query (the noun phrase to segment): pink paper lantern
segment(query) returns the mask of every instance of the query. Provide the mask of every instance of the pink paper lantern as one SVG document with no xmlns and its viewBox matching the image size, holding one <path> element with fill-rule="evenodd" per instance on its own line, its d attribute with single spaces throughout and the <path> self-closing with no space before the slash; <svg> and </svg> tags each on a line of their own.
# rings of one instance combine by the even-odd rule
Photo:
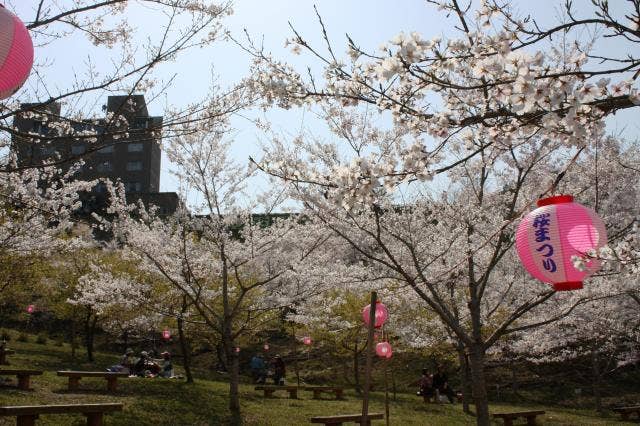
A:
<svg viewBox="0 0 640 426">
<path fill-rule="evenodd" d="M 380 328 L 388 318 L 388 311 L 385 305 L 378 301 L 376 303 L 374 328 Z M 363 319 L 364 323 L 368 326 L 369 325 L 370 309 L 370 304 L 363 309 L 362 314 Z"/>
<path fill-rule="evenodd" d="M 28 77 L 33 63 L 34 53 L 32 41 L 28 31 L 20 19 L 1 5 L 0 6 L 0 99 L 7 98 L 16 92 L 24 83 Z"/>
<path fill-rule="evenodd" d="M 575 267 L 572 258 L 576 256 L 583 257 L 590 250 L 601 248 L 607 244 L 607 237 L 604 224 L 594 211 L 573 201 L 573 197 L 568 195 L 560 195 L 537 201 L 538 208 L 528 214 L 519 225 L 516 236 L 516 246 L 519 257 L 529 273 L 541 281 L 552 284 L 556 291 L 580 289 L 583 287 L 583 280 L 597 271 L 601 265 L 598 259 L 587 259 L 584 270 L 580 270 Z"/>
<path fill-rule="evenodd" d="M 239 353 L 240 352 L 240 348 L 239 347 L 235 347 L 235 353 Z"/>
<path fill-rule="evenodd" d="M 376 353 L 379 357 L 383 358 L 387 358 L 387 359 L 392 357 L 392 349 L 391 345 L 387 342 L 381 342 L 377 344 L 376 345 Z"/>
<path fill-rule="evenodd" d="M 170 330 L 168 329 L 164 329 L 162 333 L 162 338 L 165 340 L 169 340 L 171 336 Z"/>
<path fill-rule="evenodd" d="M 263 347 L 263 348 L 265 351 L 269 351 L 270 347 L 269 344 L 265 343 Z"/>
<path fill-rule="evenodd" d="M 312 340 L 310 336 L 304 336 L 303 339 L 303 343 L 306 345 L 310 345 L 312 344 Z"/>
<path fill-rule="evenodd" d="M 31 304 L 32 305 L 28 305 L 26 311 L 28 312 L 26 313 L 32 314 L 35 310 L 35 306 Z"/>
</svg>

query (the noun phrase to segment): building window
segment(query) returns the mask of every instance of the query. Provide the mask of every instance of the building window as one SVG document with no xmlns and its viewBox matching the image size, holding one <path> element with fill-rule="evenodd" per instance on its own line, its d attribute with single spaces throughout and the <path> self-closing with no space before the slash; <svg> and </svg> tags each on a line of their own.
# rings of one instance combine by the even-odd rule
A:
<svg viewBox="0 0 640 426">
<path fill-rule="evenodd" d="M 55 147 L 49 146 L 45 146 L 41 147 L 41 154 L 44 156 L 52 156 L 57 154 Z"/>
<path fill-rule="evenodd" d="M 142 165 L 142 161 L 128 161 L 126 165 L 126 170 L 129 171 L 140 171 L 143 169 Z"/>
<path fill-rule="evenodd" d="M 133 126 L 134 129 L 143 129 L 148 127 L 148 119 L 144 118 L 140 119 L 135 119 Z"/>
<path fill-rule="evenodd" d="M 33 122 L 32 131 L 35 133 L 42 134 L 46 134 L 47 130 L 47 125 L 44 123 L 39 121 L 35 121 Z"/>
<path fill-rule="evenodd" d="M 71 153 L 74 155 L 80 155 L 85 153 L 86 151 L 86 147 L 83 145 L 73 145 L 71 148 Z"/>
<path fill-rule="evenodd" d="M 141 182 L 125 182 L 125 191 L 128 192 L 139 192 L 142 190 L 142 186 Z"/>
<path fill-rule="evenodd" d="M 142 152 L 143 150 L 143 144 L 141 143 L 129 143 L 127 147 L 129 153 L 130 152 Z"/>
<path fill-rule="evenodd" d="M 107 161 L 100 163 L 97 166 L 97 171 L 100 172 L 108 172 L 112 171 L 112 166 L 111 162 Z"/>
<path fill-rule="evenodd" d="M 113 153 L 114 151 L 114 145 L 108 145 L 98 150 L 97 152 L 101 154 Z"/>
</svg>

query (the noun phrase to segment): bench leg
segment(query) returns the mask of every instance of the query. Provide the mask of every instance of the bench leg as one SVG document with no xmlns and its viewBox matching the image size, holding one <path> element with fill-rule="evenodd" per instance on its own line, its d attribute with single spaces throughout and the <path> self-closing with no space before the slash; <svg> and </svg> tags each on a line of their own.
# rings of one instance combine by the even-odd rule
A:
<svg viewBox="0 0 640 426">
<path fill-rule="evenodd" d="M 313 399 L 320 399 L 321 392 L 318 390 L 313 390 Z"/>
<path fill-rule="evenodd" d="M 289 395 L 290 399 L 297 399 L 297 389 L 293 389 L 289 390 Z"/>
<path fill-rule="evenodd" d="M 102 426 L 103 424 L 103 413 L 84 413 L 87 418 L 87 426 Z"/>
<path fill-rule="evenodd" d="M 335 391 L 336 400 L 340 400 L 344 399 L 343 394 L 343 390 L 341 389 L 339 389 Z"/>
<path fill-rule="evenodd" d="M 18 375 L 18 388 L 22 390 L 29 390 L 30 388 L 30 375 Z"/>
<path fill-rule="evenodd" d="M 0 352 L 0 365 L 8 365 L 8 363 L 6 361 L 6 354 L 4 352 Z"/>
<path fill-rule="evenodd" d="M 71 392 L 72 391 L 78 390 L 80 378 L 78 377 L 69 377 L 68 380 L 68 388 Z"/>
<path fill-rule="evenodd" d="M 528 426 L 535 426 L 537 424 L 536 421 L 536 416 L 527 416 L 526 418 Z"/>
<path fill-rule="evenodd" d="M 38 420 L 38 415 L 19 415 L 18 417 L 17 415 L 17 420 L 16 425 L 19 426 L 34 426 L 36 421 L 37 418 Z"/>
<path fill-rule="evenodd" d="M 273 396 L 274 390 L 269 389 L 265 389 L 264 392 L 264 396 L 265 398 L 269 398 Z"/>
<path fill-rule="evenodd" d="M 117 377 L 108 377 L 107 380 L 107 389 L 112 392 L 116 392 L 117 390 Z"/>
<path fill-rule="evenodd" d="M 513 426 L 513 420 L 510 418 L 503 418 L 504 422 L 504 426 Z"/>
</svg>

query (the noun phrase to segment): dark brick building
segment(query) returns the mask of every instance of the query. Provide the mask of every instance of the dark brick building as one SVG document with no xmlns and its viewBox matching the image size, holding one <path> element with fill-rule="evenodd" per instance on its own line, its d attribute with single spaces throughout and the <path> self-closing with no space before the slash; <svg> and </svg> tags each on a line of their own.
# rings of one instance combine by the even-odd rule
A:
<svg viewBox="0 0 640 426">
<path fill-rule="evenodd" d="M 36 166 L 50 161 L 60 162 L 59 167 L 66 170 L 81 157 L 85 163 L 76 175 L 79 180 L 91 180 L 99 178 L 107 178 L 114 182 L 121 181 L 124 185 L 128 203 L 140 199 L 147 205 L 158 205 L 160 214 L 167 215 L 175 211 L 179 203 L 177 193 L 159 193 L 161 162 L 160 140 L 163 117 L 150 116 L 143 95 L 127 96 L 109 96 L 107 102 L 103 107 L 105 118 L 97 120 L 61 120 L 61 104 L 55 103 L 43 106 L 35 104 L 23 104 L 22 109 L 26 113 L 15 115 L 14 124 L 18 134 L 13 136 L 13 144 L 20 166 Z M 91 197 L 86 197 L 84 209 L 87 213 L 103 202 L 100 196 L 104 191 L 104 186 L 99 184 L 93 189 Z M 58 136 L 69 132 L 60 132 L 59 127 L 73 128 L 74 136 Z M 30 139 L 42 136 L 41 141 L 36 144 L 20 135 L 31 133 Z M 81 136 L 83 132 L 96 136 L 96 140 L 92 142 Z M 126 122 L 113 117 L 125 116 Z M 28 111 L 37 112 L 32 115 Z"/>
</svg>

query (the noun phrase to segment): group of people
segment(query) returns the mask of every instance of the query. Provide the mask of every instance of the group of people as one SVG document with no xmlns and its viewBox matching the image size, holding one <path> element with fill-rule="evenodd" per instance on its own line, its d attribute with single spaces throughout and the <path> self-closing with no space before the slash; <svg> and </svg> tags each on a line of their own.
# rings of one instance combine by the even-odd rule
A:
<svg viewBox="0 0 640 426">
<path fill-rule="evenodd" d="M 141 351 L 139 357 L 135 357 L 132 349 L 128 348 L 125 353 L 121 358 L 119 363 L 107 369 L 108 371 L 117 372 L 127 372 L 130 376 L 145 377 L 160 377 L 169 378 L 174 377 L 172 361 L 170 353 L 166 351 L 161 353 L 162 360 L 156 360 L 151 357 L 147 351 Z"/>
<path fill-rule="evenodd" d="M 456 394 L 453 389 L 449 386 L 447 374 L 438 366 L 435 374 L 431 374 L 426 368 L 422 370 L 422 375 L 419 381 L 419 390 L 417 394 L 423 397 L 425 403 L 430 402 L 433 398 L 436 403 L 442 402 L 445 397 L 450 403 L 454 403 L 454 401 Z"/>
<path fill-rule="evenodd" d="M 285 385 L 285 375 L 286 371 L 284 362 L 280 355 L 275 355 L 270 364 L 271 369 L 268 369 L 267 363 L 264 359 L 261 354 L 256 354 L 251 360 L 250 367 L 252 376 L 254 383 L 265 384 L 268 376 L 271 376 L 275 385 Z"/>
</svg>

